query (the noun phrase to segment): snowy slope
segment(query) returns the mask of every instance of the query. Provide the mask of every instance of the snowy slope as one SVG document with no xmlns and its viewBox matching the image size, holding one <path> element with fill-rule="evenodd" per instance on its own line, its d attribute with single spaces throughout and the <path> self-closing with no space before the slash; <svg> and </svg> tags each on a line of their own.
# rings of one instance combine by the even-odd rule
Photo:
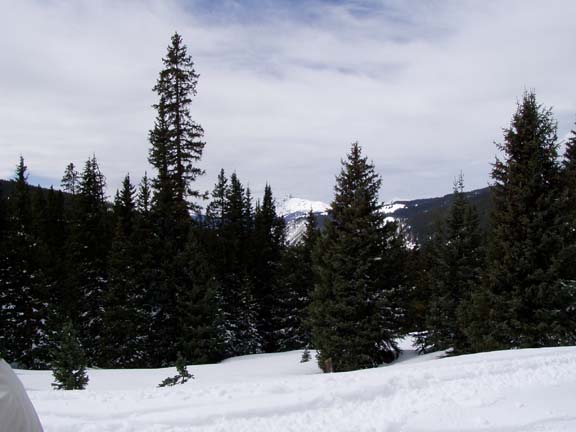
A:
<svg viewBox="0 0 576 432">
<path fill-rule="evenodd" d="M 326 214 L 330 207 L 330 205 L 320 201 L 313 201 L 300 198 L 290 197 L 283 200 L 277 207 L 277 215 L 285 217 L 294 214 L 303 214 L 305 215 L 311 210 L 316 213 Z"/>
<path fill-rule="evenodd" d="M 300 242 L 306 230 L 306 221 L 304 216 L 300 218 L 294 218 L 286 219 L 286 240 L 289 245 L 294 245 Z"/>
<path fill-rule="evenodd" d="M 277 214 L 285 218 L 286 224 L 286 235 L 287 243 L 291 245 L 298 243 L 305 232 L 306 218 L 311 209 L 318 219 L 326 216 L 329 209 L 330 205 L 320 201 L 313 201 L 300 198 L 290 197 L 285 199 L 277 205 Z"/>
<path fill-rule="evenodd" d="M 417 356 L 410 350 L 397 363 L 376 369 L 338 374 L 321 374 L 313 363 L 299 364 L 300 352 L 247 356 L 228 360 L 220 364 L 189 367 L 196 379 L 184 385 L 159 389 L 154 386 L 165 377 L 174 374 L 174 369 L 144 370 L 91 370 L 89 390 L 69 392 L 50 390 L 51 374 L 43 371 L 17 371 L 38 411 L 47 432 L 76 432 L 137 431 L 141 432 L 212 431 L 254 432 L 299 431 L 377 431 L 404 432 L 489 431 L 509 432 L 576 431 L 576 347 L 561 348 L 506 351 L 439 359 L 437 355 Z"/>
<path fill-rule="evenodd" d="M 311 209 L 319 220 L 326 217 L 330 208 L 330 205 L 320 201 L 313 201 L 301 198 L 289 197 L 280 202 L 277 206 L 277 214 L 285 218 L 286 224 L 286 231 L 287 243 L 291 245 L 298 243 L 302 237 L 305 231 L 305 219 Z M 405 208 L 407 204 L 395 202 L 389 203 L 384 203 L 382 207 L 382 212 L 387 216 L 386 221 L 395 221 L 400 220 L 394 213 Z"/>
<path fill-rule="evenodd" d="M 388 203 L 384 203 L 382 206 L 382 211 L 383 213 L 388 215 L 392 215 L 397 211 L 406 208 L 406 204 L 398 202 L 392 202 Z"/>
</svg>

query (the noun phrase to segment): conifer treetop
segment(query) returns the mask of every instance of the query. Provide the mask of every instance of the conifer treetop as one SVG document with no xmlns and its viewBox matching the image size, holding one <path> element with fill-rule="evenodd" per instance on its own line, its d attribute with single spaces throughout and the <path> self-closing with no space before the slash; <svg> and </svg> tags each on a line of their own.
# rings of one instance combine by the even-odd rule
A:
<svg viewBox="0 0 576 432">
<path fill-rule="evenodd" d="M 19 156 L 19 162 L 16 169 L 16 174 L 14 180 L 18 183 L 22 184 L 27 183 L 28 178 L 27 167 L 24 162 L 24 160 L 23 156 Z"/>
<path fill-rule="evenodd" d="M 346 160 L 342 160 L 342 169 L 336 180 L 335 190 L 336 194 L 334 201 L 332 203 L 332 214 L 336 217 L 351 208 L 357 208 L 358 210 L 370 213 L 378 211 L 381 207 L 379 201 L 378 194 L 381 184 L 381 180 L 379 176 L 375 171 L 373 164 L 368 162 L 368 158 L 362 155 L 362 149 L 358 142 L 354 142 L 348 155 Z M 357 206 L 363 203 L 360 207 Z"/>
<path fill-rule="evenodd" d="M 191 183 L 199 176 L 204 175 L 204 170 L 200 169 L 196 164 L 201 158 L 205 143 L 202 140 L 204 132 L 201 126 L 192 120 L 190 109 L 192 98 L 197 92 L 196 88 L 199 76 L 194 69 L 194 64 L 180 35 L 176 32 L 171 39 L 171 43 L 163 60 L 164 68 L 160 73 L 156 84 L 153 89 L 158 94 L 158 102 L 152 106 L 157 110 L 157 114 L 154 128 L 150 133 L 150 141 L 152 145 L 149 156 L 150 163 L 158 170 L 158 178 L 155 183 L 155 188 L 169 194 L 176 203 L 186 202 L 187 198 L 198 198 L 204 196 L 191 188 Z"/>
</svg>

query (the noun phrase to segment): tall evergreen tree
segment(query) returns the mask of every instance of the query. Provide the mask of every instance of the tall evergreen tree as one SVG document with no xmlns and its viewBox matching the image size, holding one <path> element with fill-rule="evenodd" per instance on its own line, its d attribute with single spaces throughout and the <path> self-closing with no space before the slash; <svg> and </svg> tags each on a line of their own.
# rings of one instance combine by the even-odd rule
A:
<svg viewBox="0 0 576 432">
<path fill-rule="evenodd" d="M 562 190 L 563 226 L 564 248 L 562 254 L 562 275 L 565 280 L 570 281 L 576 281 L 576 268 L 573 264 L 576 260 L 576 159 L 576 130 L 572 130 L 570 136 L 567 141 L 562 166 Z"/>
<path fill-rule="evenodd" d="M 191 230 L 189 241 L 179 263 L 184 271 L 182 287 L 177 294 L 178 332 L 178 350 L 190 363 L 195 364 L 209 363 L 221 360 L 224 353 L 224 330 L 221 311 L 219 303 L 220 287 L 207 254 L 207 248 L 201 239 L 202 229 Z"/>
<path fill-rule="evenodd" d="M 157 234 L 157 226 L 154 222 L 154 215 L 151 208 L 151 190 L 149 178 L 145 175 L 142 179 L 139 186 L 136 201 L 137 211 L 135 217 L 132 239 L 133 254 L 135 259 L 131 264 L 134 270 L 136 288 L 134 292 L 142 294 L 142 307 L 141 311 L 146 320 L 140 331 L 138 338 L 140 343 L 144 346 L 145 357 L 142 359 L 143 365 L 151 367 L 158 365 L 158 357 L 153 336 L 157 327 L 153 316 L 158 309 L 155 303 L 157 296 L 156 290 L 160 275 L 157 259 L 159 255 L 158 250 L 162 248 L 162 241 Z"/>
<path fill-rule="evenodd" d="M 354 143 L 337 179 L 335 189 L 336 193 L 330 212 L 332 220 L 327 222 L 325 232 L 317 248 L 318 283 L 313 294 L 311 313 L 313 343 L 318 352 L 319 365 L 326 371 L 345 371 L 376 366 L 394 360 L 399 353 L 395 340 L 399 331 L 398 293 L 402 290 L 402 268 L 398 259 L 401 255 L 402 243 L 398 237 L 396 223 L 385 223 L 378 197 L 381 181 L 374 168 L 362 154 L 360 146 Z"/>
<path fill-rule="evenodd" d="M 186 202 L 187 197 L 198 197 L 202 194 L 192 189 L 191 184 L 196 178 L 205 172 L 195 165 L 201 158 L 203 149 L 205 144 L 201 140 L 203 136 L 203 130 L 201 126 L 192 120 L 190 112 L 192 97 L 196 95 L 196 88 L 199 75 L 195 71 L 194 66 L 180 35 L 176 33 L 171 37 L 171 44 L 163 61 L 164 67 L 153 90 L 158 94 L 159 102 L 153 106 L 158 110 L 157 122 L 151 134 L 152 138 L 151 162 L 160 171 L 165 168 L 165 175 L 170 179 L 175 202 L 180 203 Z"/>
<path fill-rule="evenodd" d="M 41 267 L 39 243 L 34 231 L 31 192 L 27 181 L 28 175 L 24 159 L 20 157 L 14 180 L 14 190 L 9 199 L 8 220 L 0 254 L 0 304 L 2 304 L 2 313 L 0 317 L 0 349 L 8 361 L 17 363 L 20 367 L 37 368 L 45 366 L 47 359 L 46 306 L 46 295 Z"/>
<path fill-rule="evenodd" d="M 117 191 L 114 202 L 113 214 L 115 219 L 116 227 L 121 230 L 123 235 L 129 238 L 132 234 L 135 216 L 136 216 L 136 203 L 135 201 L 136 189 L 132 184 L 128 173 L 123 180 L 121 189 Z"/>
<path fill-rule="evenodd" d="M 463 310 L 470 301 L 472 291 L 479 285 L 483 261 L 482 237 L 479 227 L 478 213 L 473 205 L 469 203 L 464 193 L 463 175 L 459 175 L 454 184 L 453 201 L 448 216 L 435 235 L 432 251 L 432 264 L 429 274 L 429 280 L 431 295 L 426 318 L 427 337 L 423 350 L 428 351 L 452 348 L 455 353 L 467 351 L 467 340 L 462 330 L 464 323 Z"/>
<path fill-rule="evenodd" d="M 538 104 L 534 92 L 526 92 L 520 103 L 509 128 L 505 130 L 503 143 L 497 146 L 504 156 L 503 160 L 497 159 L 492 172 L 493 184 L 493 197 L 492 228 L 489 245 L 487 269 L 483 286 L 473 297 L 472 312 L 466 331 L 473 350 L 483 350 L 548 346 L 575 343 L 573 295 L 561 281 L 562 219 L 556 127 L 551 111 Z"/>
<path fill-rule="evenodd" d="M 115 230 L 108 262 L 108 271 L 109 279 L 107 291 L 103 295 L 102 335 L 100 353 L 102 364 L 108 367 L 141 367 L 146 365 L 146 325 L 148 318 L 144 308 L 145 294 L 139 281 L 139 274 L 137 249 L 138 245 L 134 243 L 135 222 L 136 218 L 135 189 L 127 175 L 123 181 L 121 190 L 117 192 L 114 207 Z"/>
<path fill-rule="evenodd" d="M 176 359 L 177 333 L 178 322 L 177 315 L 178 292 L 182 290 L 185 279 L 182 269 L 176 264 L 182 259 L 191 226 L 189 210 L 198 208 L 187 199 L 202 197 L 201 193 L 193 189 L 192 182 L 204 172 L 196 165 L 202 155 L 204 144 L 201 140 L 203 133 L 202 127 L 192 120 L 190 112 L 192 97 L 196 95 L 197 76 L 194 65 L 179 34 L 173 34 L 166 56 L 163 60 L 164 66 L 153 90 L 158 94 L 158 101 L 153 107 L 158 111 L 154 127 L 150 132 L 151 149 L 149 155 L 149 161 L 157 171 L 157 176 L 152 182 L 154 191 L 151 211 L 153 215 L 154 233 L 157 242 L 161 242 L 161 247 L 155 248 L 154 269 L 149 286 L 149 300 L 152 307 L 152 326 L 150 330 L 150 342 L 154 352 L 153 357 L 155 364 L 161 365 L 173 363 Z"/>
<path fill-rule="evenodd" d="M 230 178 L 228 186 L 225 185 L 224 176 L 220 177 L 213 194 L 215 200 L 207 207 L 214 209 L 221 205 L 220 199 L 220 189 L 225 188 L 225 195 L 220 224 L 208 224 L 211 231 L 209 248 L 209 256 L 214 268 L 219 292 L 217 296 L 220 306 L 221 332 L 224 336 L 223 344 L 225 356 L 251 354 L 261 351 L 262 343 L 257 327 L 257 310 L 253 295 L 252 280 L 249 267 L 252 260 L 251 241 L 253 234 L 253 224 L 252 205 L 248 191 L 243 186 L 237 175 L 233 173 Z"/>
<path fill-rule="evenodd" d="M 137 200 L 136 205 L 137 209 L 141 214 L 145 215 L 149 214 L 151 208 L 152 198 L 152 194 L 150 181 L 146 172 L 142 179 L 138 188 Z"/>
<path fill-rule="evenodd" d="M 69 163 L 66 168 L 63 176 L 61 182 L 61 186 L 63 191 L 72 195 L 76 195 L 78 191 L 79 185 L 79 175 L 73 163 Z"/>
<path fill-rule="evenodd" d="M 62 295 L 62 290 L 65 283 L 67 270 L 65 264 L 65 247 L 67 235 L 67 225 L 65 217 L 65 199 L 62 191 L 56 191 L 51 187 L 47 192 L 40 188 L 35 190 L 34 213 L 35 234 L 38 249 L 37 257 L 42 273 L 42 297 L 46 307 L 45 322 L 48 341 L 52 340 L 64 323 L 66 314 L 63 308 Z M 50 355 L 48 349 L 45 354 Z"/>
<path fill-rule="evenodd" d="M 315 215 L 311 209 L 306 219 L 306 226 L 305 231 L 300 242 L 287 248 L 282 256 L 278 295 L 274 311 L 274 316 L 277 346 L 280 351 L 290 350 L 307 347 L 311 344 L 311 339 L 308 312 L 312 292 L 314 288 L 313 253 L 319 234 Z"/>
<path fill-rule="evenodd" d="M 281 293 L 279 288 L 280 262 L 285 245 L 285 226 L 284 219 L 276 214 L 275 204 L 270 186 L 266 184 L 262 201 L 256 208 L 254 220 L 253 251 L 254 256 L 252 261 L 253 287 L 254 299 L 258 307 L 258 330 L 263 340 L 263 351 L 272 352 L 278 349 L 277 336 L 278 331 L 275 327 L 274 311 L 278 308 Z"/>
<path fill-rule="evenodd" d="M 107 258 L 111 243 L 111 235 L 110 222 L 105 199 L 105 179 L 99 167 L 96 157 L 92 156 L 85 163 L 83 172 L 81 173 L 77 195 L 73 205 L 70 232 L 66 246 L 66 259 L 67 275 L 63 300 L 68 317 L 78 331 L 89 362 L 98 364 L 102 330 L 103 295 L 107 286 Z"/>
<path fill-rule="evenodd" d="M 432 261 L 432 251 L 436 251 L 436 245 L 432 244 L 438 240 L 438 236 L 432 236 L 432 238 L 415 247 L 408 251 L 407 260 L 407 272 L 409 276 L 411 288 L 407 293 L 406 304 L 406 318 L 404 321 L 404 332 L 413 334 L 415 341 L 415 345 L 420 353 L 426 352 L 428 345 L 427 339 L 428 335 L 426 323 L 426 317 L 431 299 L 431 277 L 433 265 Z"/>
<path fill-rule="evenodd" d="M 211 194 L 212 199 L 206 210 L 206 214 L 208 226 L 212 228 L 221 228 L 224 222 L 226 201 L 228 185 L 228 180 L 223 169 L 219 173 L 217 182 Z"/>
</svg>

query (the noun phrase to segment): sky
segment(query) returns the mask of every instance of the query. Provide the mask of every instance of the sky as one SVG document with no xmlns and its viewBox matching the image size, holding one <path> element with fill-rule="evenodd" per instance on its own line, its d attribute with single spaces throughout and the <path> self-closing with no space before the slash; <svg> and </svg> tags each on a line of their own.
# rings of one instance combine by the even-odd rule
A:
<svg viewBox="0 0 576 432">
<path fill-rule="evenodd" d="M 221 0 L 0 0 L 0 178 L 12 178 L 20 154 L 25 158 L 31 183 L 58 187 L 65 167 L 70 161 L 81 167 L 89 155 L 96 154 L 112 197 L 127 172 L 136 183 L 147 170 L 150 177 L 155 174 L 148 162 L 148 131 L 153 127 L 156 96 L 152 90 L 173 32 L 180 32 L 200 76 L 191 110 L 193 119 L 205 129 L 206 148 L 199 164 L 207 173 L 195 183 L 199 190 L 211 190 L 221 167 L 236 174 L 259 197 L 268 182 L 278 200 L 290 196 L 331 202 L 341 160 L 356 140 L 382 177 L 381 197 L 384 201 L 440 196 L 450 192 L 454 178 L 463 171 L 467 190 L 488 186 L 497 146 L 524 91 L 534 89 L 540 103 L 553 109 L 562 141 L 576 121 L 576 25 L 576 2 L 572 0 L 349 0 Z"/>
</svg>

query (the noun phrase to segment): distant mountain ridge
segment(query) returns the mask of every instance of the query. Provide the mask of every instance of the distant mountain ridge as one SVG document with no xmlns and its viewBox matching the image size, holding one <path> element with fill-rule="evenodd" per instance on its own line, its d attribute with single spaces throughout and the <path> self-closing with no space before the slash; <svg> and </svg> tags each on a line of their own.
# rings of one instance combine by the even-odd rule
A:
<svg viewBox="0 0 576 432">
<path fill-rule="evenodd" d="M 445 217 L 453 201 L 453 194 L 448 194 L 441 197 L 427 198 L 412 200 L 401 200 L 383 204 L 383 211 L 386 216 L 400 222 L 405 228 L 410 241 L 417 243 L 424 243 L 434 231 L 436 222 Z M 285 219 L 287 227 L 287 244 L 296 244 L 301 238 L 305 229 L 305 220 L 308 213 L 311 209 L 317 217 L 318 227 L 322 228 L 327 218 L 330 205 L 324 202 L 292 197 L 277 202 L 277 213 Z M 469 201 L 475 205 L 479 213 L 481 225 L 485 227 L 488 223 L 489 211 L 491 206 L 490 187 L 464 192 Z M 0 180 L 0 198 L 5 199 L 12 191 L 14 187 L 14 181 Z"/>
<path fill-rule="evenodd" d="M 448 194 L 441 197 L 419 199 L 407 201 L 397 201 L 392 203 L 395 207 L 391 212 L 387 214 L 402 222 L 414 240 L 419 243 L 425 242 L 430 236 L 434 232 L 436 223 L 446 217 L 454 199 L 454 194 Z M 466 197 L 476 208 L 479 214 L 480 223 L 482 227 L 487 227 L 491 205 L 491 188 L 487 187 L 481 189 L 465 192 Z"/>
<path fill-rule="evenodd" d="M 382 209 L 387 218 L 399 221 L 406 230 L 410 241 L 416 243 L 424 243 L 434 231 L 437 222 L 445 218 L 454 198 L 454 194 L 448 194 L 441 197 L 395 201 L 388 203 L 384 203 Z M 290 197 L 278 203 L 278 214 L 284 217 L 287 225 L 287 243 L 292 244 L 298 243 L 304 233 L 306 216 L 311 208 L 317 217 L 319 227 L 323 225 L 328 216 L 330 205 L 319 201 L 311 201 L 303 199 Z M 491 206 L 490 187 L 479 189 L 464 193 L 471 203 L 475 205 L 478 211 L 481 225 L 485 227 L 488 223 L 489 211 Z"/>
<path fill-rule="evenodd" d="M 15 181 L 11 180 L 6 180 L 0 179 L 0 199 L 4 199 L 5 198 L 9 195 L 11 194 L 15 187 Z M 33 190 L 42 189 L 47 190 L 50 188 L 44 188 L 40 186 L 37 186 L 30 184 L 30 188 Z"/>
</svg>

